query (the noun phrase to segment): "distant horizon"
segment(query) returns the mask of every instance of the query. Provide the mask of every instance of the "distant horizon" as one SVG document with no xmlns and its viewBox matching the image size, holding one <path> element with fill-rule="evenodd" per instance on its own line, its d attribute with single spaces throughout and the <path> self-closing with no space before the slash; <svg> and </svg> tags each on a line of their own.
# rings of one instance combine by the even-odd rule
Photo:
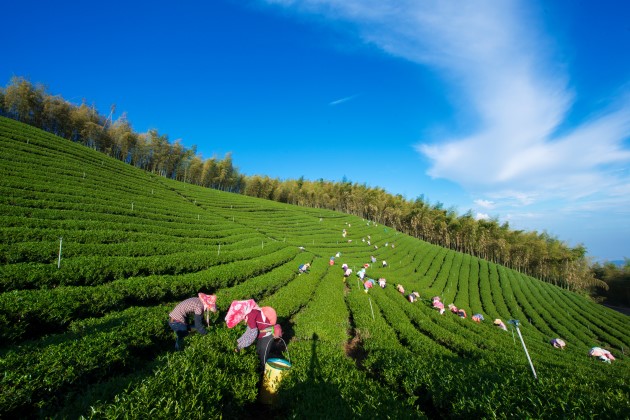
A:
<svg viewBox="0 0 630 420">
<path fill-rule="evenodd" d="M 125 113 L 137 133 L 155 129 L 206 158 L 232 153 L 234 164 L 243 175 L 340 182 L 344 179 L 411 199 L 422 196 L 430 205 L 439 202 L 461 215 L 471 210 L 477 219 L 495 217 L 515 230 L 546 232 L 572 247 L 583 244 L 594 261 L 623 261 L 630 253 L 630 55 L 619 52 L 630 51 L 630 4 L 612 1 L 580 2 L 474 1 L 463 6 L 458 2 L 277 0 L 240 2 L 229 0 L 175 4 L 159 0 L 154 2 L 110 2 L 106 6 L 68 1 L 34 7 L 16 2 L 5 6 L 8 19 L 0 29 L 6 42 L 0 74 L 6 85 L 16 75 L 47 86 L 50 93 L 77 104 L 84 98 L 107 117 L 111 104 L 117 105 L 113 120 Z M 85 29 L 78 29 L 77 22 L 91 22 Z"/>
</svg>

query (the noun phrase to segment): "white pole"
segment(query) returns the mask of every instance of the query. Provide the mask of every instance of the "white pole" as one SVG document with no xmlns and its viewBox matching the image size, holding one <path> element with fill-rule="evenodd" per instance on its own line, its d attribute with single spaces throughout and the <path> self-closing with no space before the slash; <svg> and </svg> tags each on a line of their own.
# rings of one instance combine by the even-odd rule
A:
<svg viewBox="0 0 630 420">
<path fill-rule="evenodd" d="M 134 209 L 134 204 L 132 201 L 131 206 L 132 212 Z"/>
<path fill-rule="evenodd" d="M 373 321 L 375 320 L 374 313 L 370 297 L 369 299 L 370 304 L 373 320 Z"/>
<path fill-rule="evenodd" d="M 58 258 L 58 270 L 60 267 L 61 256 L 62 250 L 62 237 L 60 237 L 60 242 Z"/>
<path fill-rule="evenodd" d="M 514 324 L 522 344 L 525 352 L 532 371 L 535 378 L 536 379 L 537 379 L 537 375 L 532 362 L 529 354 L 523 339 L 522 335 L 518 326 L 519 325 L 518 320 L 509 321 Z"/>
<path fill-rule="evenodd" d="M 217 255 L 220 255 L 220 248 L 221 244 L 219 243 L 218 247 L 218 251 Z"/>
</svg>

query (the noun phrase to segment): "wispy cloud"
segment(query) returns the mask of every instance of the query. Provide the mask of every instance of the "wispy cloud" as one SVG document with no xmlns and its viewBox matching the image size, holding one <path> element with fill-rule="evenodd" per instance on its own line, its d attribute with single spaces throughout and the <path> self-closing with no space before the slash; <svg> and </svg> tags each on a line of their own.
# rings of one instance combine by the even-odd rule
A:
<svg viewBox="0 0 630 420">
<path fill-rule="evenodd" d="M 433 69 L 450 85 L 460 111 L 469 115 L 475 127 L 464 127 L 467 131 L 416 145 L 416 150 L 430 160 L 428 173 L 431 177 L 451 180 L 472 191 L 514 198 L 526 205 L 551 196 L 572 199 L 619 188 L 630 183 L 630 174 L 609 171 L 613 167 L 630 163 L 630 150 L 622 143 L 630 134 L 630 95 L 607 110 L 584 121 L 562 136 L 555 134 L 567 117 L 576 94 L 568 87 L 568 77 L 562 63 L 554 62 L 549 39 L 537 29 L 536 13 L 527 1 L 472 0 L 464 2 L 452 0 L 417 1 L 413 0 L 267 0 L 274 3 L 334 20 L 351 22 L 364 41 L 380 47 L 383 51 Z M 348 97 L 329 103 L 335 106 L 353 97 Z"/>
<path fill-rule="evenodd" d="M 542 31 L 533 4 L 525 0 L 502 1 L 488 0 L 396 0 L 266 0 L 295 10 L 321 16 L 329 20 L 350 22 L 364 42 L 377 46 L 385 52 L 431 69 L 445 81 L 450 91 L 445 92 L 459 114 L 448 121 L 437 122 L 435 127 L 424 127 L 427 133 L 439 132 L 440 136 L 427 137 L 414 148 L 429 161 L 427 175 L 453 181 L 475 196 L 484 197 L 475 202 L 480 207 L 507 214 L 512 210 L 521 209 L 509 215 L 514 219 L 529 220 L 554 209 L 584 208 L 598 209 L 605 208 L 610 212 L 623 213 L 630 205 L 630 147 L 630 92 L 623 93 L 615 102 L 603 107 L 599 104 L 592 104 L 597 111 L 577 122 L 568 118 L 579 92 L 572 89 L 568 63 L 559 62 L 554 54 L 554 40 Z M 455 125 L 453 121 L 467 121 L 469 126 Z M 448 130 L 438 124 L 457 128 Z M 478 217 L 485 218 L 488 214 L 478 213 Z"/>
<path fill-rule="evenodd" d="M 355 94 L 355 95 L 350 96 L 341 98 L 330 102 L 329 103 L 328 105 L 333 106 L 335 106 L 349 101 L 357 97 L 358 95 Z"/>
</svg>

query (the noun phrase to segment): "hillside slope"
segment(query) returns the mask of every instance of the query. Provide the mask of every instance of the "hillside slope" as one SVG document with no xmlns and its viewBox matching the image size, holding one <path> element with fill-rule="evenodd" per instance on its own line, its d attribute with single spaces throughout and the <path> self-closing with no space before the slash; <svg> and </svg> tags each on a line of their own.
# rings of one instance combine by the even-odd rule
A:
<svg viewBox="0 0 630 420">
<path fill-rule="evenodd" d="M 630 345 L 630 318 L 556 287 L 478 258 L 437 247 L 360 218 L 325 210 L 298 207 L 182 184 L 137 169 L 96 152 L 11 120 L 0 118 L 0 371 L 0 417 L 22 414 L 32 417 L 143 417 L 147 415 L 206 418 L 255 416 L 259 413 L 303 417 L 520 417 L 627 417 L 630 412 L 630 366 L 626 354 Z M 276 308 L 293 367 L 283 382 L 275 406 L 267 407 L 256 403 L 260 377 L 254 348 L 238 355 L 232 351 L 243 328 L 227 329 L 222 319 L 232 300 L 251 298 Z M 191 335 L 184 352 L 172 352 L 174 340 L 166 321 L 174 304 L 201 291 L 218 295 L 219 315 L 212 318 L 208 336 Z M 355 274 L 344 280 L 341 264 L 347 263 L 355 272 L 368 262 L 367 278 L 386 278 L 388 286 L 365 291 Z M 516 332 L 508 323 L 508 332 L 491 325 L 495 318 L 520 320 L 520 329 L 539 379 L 535 380 Z M 430 298 L 435 295 L 467 311 L 467 319 L 432 309 Z M 610 349 L 617 359 L 610 365 L 587 356 L 593 345 Z M 565 351 L 554 349 L 548 341 L 559 336 L 568 343 Z M 311 262 L 309 274 L 297 274 L 298 265 Z M 419 291 L 420 301 L 410 304 L 405 295 Z M 478 324 L 469 319 L 476 312 L 486 319 Z M 403 284 L 405 296 L 395 289 L 394 284 Z"/>
</svg>

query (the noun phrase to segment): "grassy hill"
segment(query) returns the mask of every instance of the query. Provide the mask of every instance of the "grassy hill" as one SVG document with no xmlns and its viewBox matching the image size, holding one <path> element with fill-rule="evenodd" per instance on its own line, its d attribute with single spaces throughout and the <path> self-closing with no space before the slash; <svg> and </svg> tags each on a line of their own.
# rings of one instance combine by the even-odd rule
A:
<svg viewBox="0 0 630 420">
<path fill-rule="evenodd" d="M 297 207 L 193 186 L 159 177 L 15 121 L 0 119 L 0 417 L 113 418 L 126 417 L 245 418 L 267 415 L 314 418 L 386 417 L 395 418 L 441 417 L 628 418 L 630 411 L 630 318 L 559 288 L 486 261 L 429 244 L 360 218 L 325 210 Z M 227 329 L 222 319 L 232 300 L 251 298 L 276 308 L 293 367 L 283 380 L 276 405 L 269 407 L 257 403 L 259 377 L 254 347 L 236 355 L 232 350 L 244 327 Z M 180 301 L 201 291 L 218 294 L 218 310 L 205 337 L 192 333 L 183 352 L 173 352 L 174 337 L 167 324 L 168 313 Z M 346 263 L 356 271 L 374 256 L 378 262 L 367 269 L 368 278 L 386 278 L 389 286 L 365 292 L 354 274 L 344 282 L 340 265 Z M 501 330 L 491 324 L 495 318 L 520 320 L 520 329 L 539 378 L 535 380 L 515 329 Z M 441 316 L 430 304 L 433 295 L 468 311 L 468 320 L 447 312 Z M 609 365 L 587 356 L 591 346 L 606 347 L 618 359 Z M 398 283 L 421 294 L 421 301 L 412 304 L 393 287 Z M 548 341 L 559 336 L 568 343 L 565 351 L 554 349 Z M 298 275 L 298 264 L 312 263 L 311 273 Z M 486 320 L 478 324 L 469 319 L 474 313 L 482 313 Z M 333 266 L 328 260 L 340 252 Z"/>
</svg>

